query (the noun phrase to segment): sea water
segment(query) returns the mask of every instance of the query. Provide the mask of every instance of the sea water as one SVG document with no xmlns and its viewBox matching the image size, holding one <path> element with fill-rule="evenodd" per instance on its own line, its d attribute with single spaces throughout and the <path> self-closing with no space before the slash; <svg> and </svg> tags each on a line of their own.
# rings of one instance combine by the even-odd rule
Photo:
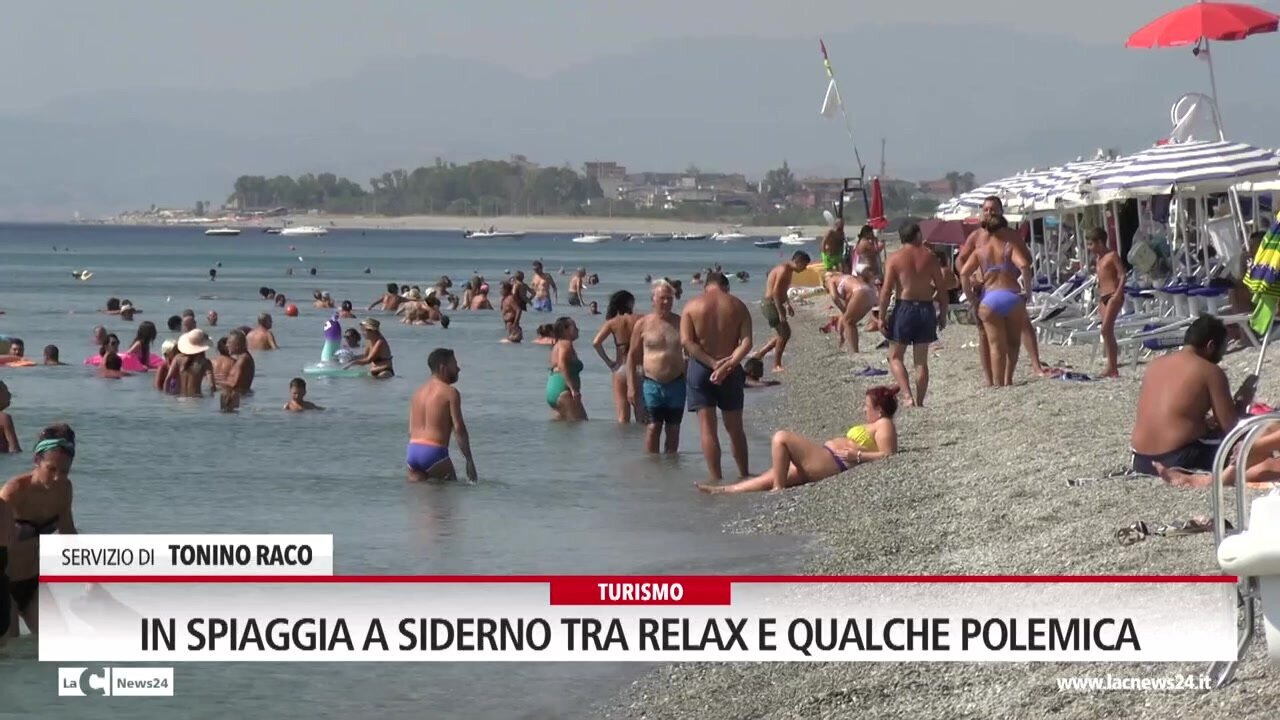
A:
<svg viewBox="0 0 1280 720">
<path fill-rule="evenodd" d="M 650 308 L 646 274 L 684 279 L 686 299 L 701 290 L 689 281 L 691 273 L 719 261 L 728 272 L 749 271 L 751 282 L 733 286 L 753 305 L 781 251 L 710 242 L 571 244 L 569 235 L 531 235 L 521 240 L 463 240 L 460 233 L 336 230 L 321 238 L 287 238 L 247 230 L 239 237 L 206 237 L 199 228 L 0 225 L 0 333 L 21 337 L 34 360 L 48 344 L 57 344 L 66 367 L 0 368 L 14 396 L 10 411 L 25 449 L 44 425 L 65 420 L 77 433 L 75 520 L 82 533 L 333 533 L 339 574 L 736 573 L 789 571 L 795 549 L 781 539 L 723 534 L 722 524 L 745 506 L 696 493 L 691 484 L 706 477 L 694 417 L 685 420 L 678 459 L 645 456 L 640 426 L 615 423 L 609 373 L 589 344 L 604 318 L 564 304 L 570 273 L 580 265 L 601 278 L 586 294 L 604 309 L 609 292 L 625 288 L 637 295 L 637 312 Z M 0 717 L 308 717 L 376 713 L 383 718 L 586 717 L 589 704 L 615 693 L 641 667 L 589 664 L 186 664 L 177 666 L 174 698 L 112 698 L 78 703 L 56 697 L 56 666 L 36 663 L 35 642 L 29 636 L 0 650 Z M 459 286 L 476 271 L 488 278 L 495 305 L 503 272 L 529 268 L 539 258 L 560 285 L 561 305 L 552 313 L 527 313 L 522 324 L 530 341 L 537 325 L 564 313 L 579 320 L 586 424 L 552 423 L 545 399 L 548 347 L 498 344 L 505 333 L 497 312 L 451 311 L 452 327 L 404 325 L 377 311 L 393 350 L 398 378 L 390 380 L 308 377 L 308 398 L 327 409 L 318 413 L 282 413 L 290 379 L 318 360 L 328 311 L 311 307 L 314 289 L 354 302 L 359 318 L 390 282 L 427 287 L 446 274 Z M 180 400 L 158 394 L 145 374 L 114 381 L 98 378 L 81 362 L 95 352 L 90 331 L 101 323 L 128 347 L 142 319 L 157 323 L 161 340 L 173 337 L 164 322 L 190 307 L 204 328 L 209 309 L 220 315 L 213 339 L 271 312 L 281 351 L 256 353 L 255 391 L 235 414 L 219 414 L 216 400 Z M 427 376 L 426 355 L 439 346 L 454 348 L 461 368 L 460 390 L 481 481 L 476 486 L 407 484 L 403 465 L 409 396 Z M 98 312 L 109 296 L 129 300 L 143 311 L 132 323 Z M 766 428 L 751 425 L 752 470 L 761 471 L 768 463 Z M 259 298 L 262 285 L 286 294 L 302 311 L 293 319 Z M 26 453 L 0 457 L 0 480 L 30 469 Z M 94 272 L 87 282 L 72 277 L 80 269 Z M 724 437 L 726 475 L 734 469 Z"/>
</svg>

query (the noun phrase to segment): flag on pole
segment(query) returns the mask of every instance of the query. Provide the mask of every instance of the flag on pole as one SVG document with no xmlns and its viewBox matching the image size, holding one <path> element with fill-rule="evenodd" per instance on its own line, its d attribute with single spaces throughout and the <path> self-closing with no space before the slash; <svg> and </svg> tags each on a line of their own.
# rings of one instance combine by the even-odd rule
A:
<svg viewBox="0 0 1280 720">
<path fill-rule="evenodd" d="M 835 80 L 831 79 L 828 86 L 821 110 L 821 115 L 827 118 L 835 118 L 842 106 L 842 101 Z"/>
</svg>

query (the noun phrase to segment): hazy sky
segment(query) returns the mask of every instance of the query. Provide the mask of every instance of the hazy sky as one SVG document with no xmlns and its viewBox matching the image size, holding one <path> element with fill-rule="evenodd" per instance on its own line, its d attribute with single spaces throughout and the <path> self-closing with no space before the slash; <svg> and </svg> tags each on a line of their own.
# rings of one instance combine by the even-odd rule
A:
<svg viewBox="0 0 1280 720">
<path fill-rule="evenodd" d="M 543 76 L 603 53 L 625 50 L 656 39 L 723 35 L 810 36 L 877 23 L 910 22 L 975 23 L 992 30 L 1012 28 L 1028 32 L 1065 35 L 1091 42 L 1117 44 L 1146 21 L 1183 4 L 1187 0 L 899 0 L 888 2 L 873 0 L 623 0 L 269 0 L 123 0 L 44 0 L 8 3 L 0 25 L 0 110 L 28 109 L 56 97 L 111 90 L 168 87 L 255 89 L 298 85 L 346 75 L 381 58 L 402 58 L 434 53 L 485 60 L 501 66 Z M 1280 0 L 1262 0 L 1260 4 L 1276 9 Z M 979 34 L 998 43 L 998 35 Z"/>
</svg>

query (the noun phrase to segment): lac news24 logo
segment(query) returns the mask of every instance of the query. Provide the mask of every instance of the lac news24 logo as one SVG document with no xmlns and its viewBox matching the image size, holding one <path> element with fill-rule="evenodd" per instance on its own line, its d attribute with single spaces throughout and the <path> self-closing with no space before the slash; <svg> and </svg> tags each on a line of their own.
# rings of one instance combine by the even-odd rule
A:
<svg viewBox="0 0 1280 720">
<path fill-rule="evenodd" d="M 140 697 L 170 696 L 174 695 L 173 669 L 156 667 L 72 667 L 58 669 L 58 696 L 129 696 Z"/>
</svg>

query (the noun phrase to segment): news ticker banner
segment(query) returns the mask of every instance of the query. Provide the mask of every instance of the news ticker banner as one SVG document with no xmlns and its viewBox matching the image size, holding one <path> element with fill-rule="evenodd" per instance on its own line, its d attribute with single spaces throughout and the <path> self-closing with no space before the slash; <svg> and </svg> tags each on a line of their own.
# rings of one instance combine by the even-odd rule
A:
<svg viewBox="0 0 1280 720">
<path fill-rule="evenodd" d="M 718 576 L 651 577 L 561 576 L 334 576 L 331 535 L 50 535 L 41 539 L 41 662 L 216 662 L 507 661 L 530 662 L 599 661 L 673 662 L 990 661 L 1222 661 L 1236 658 L 1236 578 L 1219 576 L 904 576 L 900 577 Z"/>
</svg>

